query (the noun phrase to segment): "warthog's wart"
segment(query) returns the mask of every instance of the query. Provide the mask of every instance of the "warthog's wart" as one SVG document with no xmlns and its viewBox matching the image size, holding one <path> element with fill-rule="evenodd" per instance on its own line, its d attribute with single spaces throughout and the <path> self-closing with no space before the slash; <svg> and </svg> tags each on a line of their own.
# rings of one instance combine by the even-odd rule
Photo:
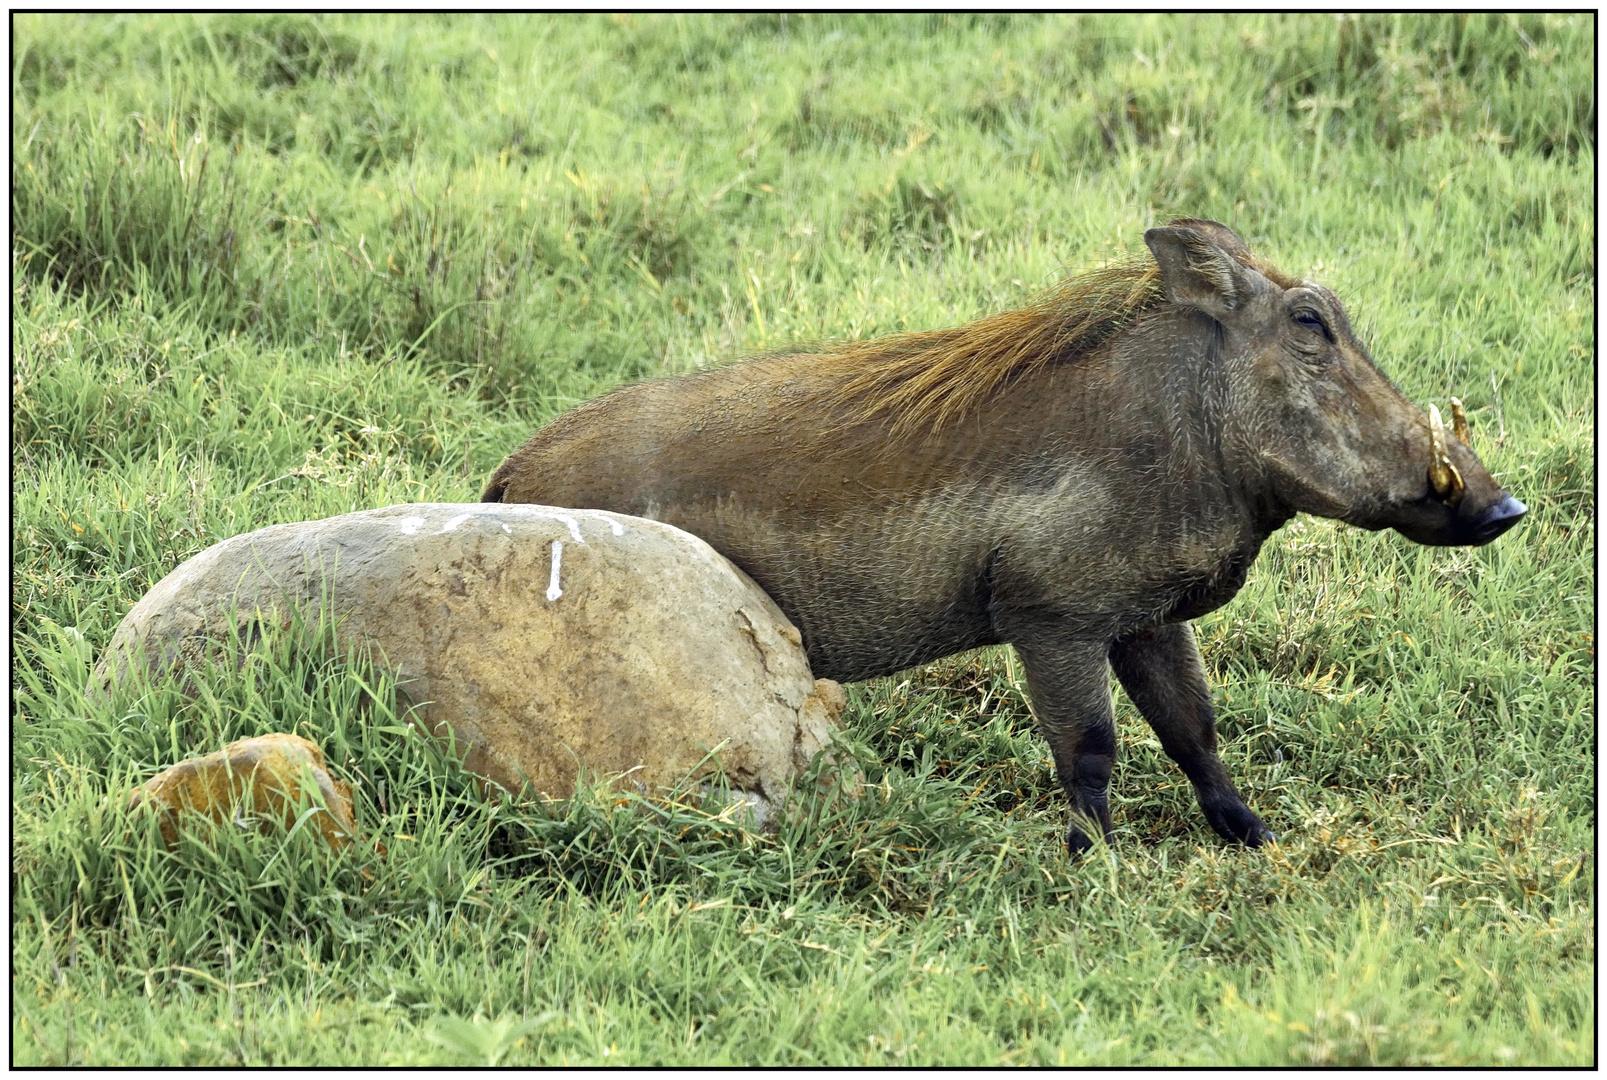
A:
<svg viewBox="0 0 1607 1080">
<path fill-rule="evenodd" d="M 1067 843 L 1076 851 L 1089 845 L 1083 827 L 1111 828 L 1106 796 L 1116 744 L 1107 673 L 1112 668 L 1162 743 L 1192 781 L 1207 819 L 1221 835 L 1257 845 L 1273 835 L 1243 803 L 1216 754 L 1213 710 L 1189 621 L 1233 597 L 1267 536 L 1302 511 L 1439 545 L 1482 545 L 1512 526 L 1527 509 L 1494 481 L 1474 453 L 1458 406 L 1455 436 L 1403 397 L 1373 363 L 1332 291 L 1285 275 L 1254 258 L 1234 232 L 1219 223 L 1184 218 L 1144 236 L 1153 257 L 1076 277 L 1034 305 L 953 328 L 760 359 L 686 377 L 625 387 L 554 420 L 507 460 L 492 477 L 483 499 L 602 509 L 660 519 L 701 536 L 760 583 L 802 633 L 814 674 L 844 682 L 869 678 L 974 647 L 1011 642 L 1023 658 L 1037 716 L 1075 811 Z"/>
</svg>

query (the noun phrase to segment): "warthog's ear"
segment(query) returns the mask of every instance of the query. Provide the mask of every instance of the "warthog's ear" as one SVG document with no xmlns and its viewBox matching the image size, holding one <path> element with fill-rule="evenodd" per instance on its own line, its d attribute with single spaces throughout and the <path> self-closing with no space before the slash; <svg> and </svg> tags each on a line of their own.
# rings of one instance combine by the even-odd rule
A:
<svg viewBox="0 0 1607 1080">
<path fill-rule="evenodd" d="M 1221 223 L 1213 220 L 1188 218 L 1177 218 L 1168 223 L 1169 227 L 1191 229 L 1202 237 L 1212 242 L 1229 254 L 1242 261 L 1247 261 L 1252 257 L 1249 249 L 1233 230 Z"/>
<path fill-rule="evenodd" d="M 1169 301 L 1196 308 L 1220 320 L 1235 308 L 1249 293 L 1252 287 L 1247 269 L 1222 246 L 1192 226 L 1167 226 L 1149 229 L 1145 234 L 1145 241 L 1157 260 L 1161 273 L 1164 292 Z M 1200 224 L 1216 227 L 1237 241 L 1230 230 L 1213 222 Z"/>
</svg>

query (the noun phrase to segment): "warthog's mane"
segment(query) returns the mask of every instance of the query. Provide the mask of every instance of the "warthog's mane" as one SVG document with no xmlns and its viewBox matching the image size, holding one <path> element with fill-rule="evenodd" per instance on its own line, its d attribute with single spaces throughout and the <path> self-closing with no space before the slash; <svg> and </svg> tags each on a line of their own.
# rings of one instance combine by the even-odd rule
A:
<svg viewBox="0 0 1607 1080">
<path fill-rule="evenodd" d="M 821 370 L 844 375 L 822 403 L 840 430 L 875 419 L 887 422 L 890 445 L 915 435 L 936 435 L 955 422 L 972 414 L 1004 386 L 1045 367 L 1085 356 L 1164 301 L 1158 265 L 1147 251 L 1070 277 L 1022 308 L 993 314 L 957 327 L 909 333 L 844 344 L 812 357 Z M 1294 279 L 1255 258 L 1241 246 L 1231 254 L 1287 289 Z"/>
</svg>

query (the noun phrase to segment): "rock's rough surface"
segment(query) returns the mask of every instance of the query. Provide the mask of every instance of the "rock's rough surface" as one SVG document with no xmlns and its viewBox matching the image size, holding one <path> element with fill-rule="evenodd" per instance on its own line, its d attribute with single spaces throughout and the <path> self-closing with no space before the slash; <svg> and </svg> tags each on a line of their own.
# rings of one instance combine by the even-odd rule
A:
<svg viewBox="0 0 1607 1080">
<path fill-rule="evenodd" d="M 628 773 L 624 781 L 650 791 L 714 768 L 703 759 L 715 749 L 731 786 L 774 800 L 824 745 L 846 699 L 837 683 L 812 679 L 797 631 L 763 591 L 701 539 L 662 523 L 598 511 L 501 504 L 411 504 L 268 528 L 220 542 L 178 567 L 127 614 L 96 671 L 94 684 L 106 688 L 139 656 L 152 672 L 186 666 L 231 641 L 230 613 L 243 640 L 290 623 L 289 612 L 334 617 L 344 648 L 371 646 L 433 732 L 453 731 L 470 769 L 516 792 L 526 783 L 549 798 L 571 795 L 582 764 L 596 777 Z"/>
<path fill-rule="evenodd" d="M 131 792 L 130 806 L 149 805 L 161 812 L 160 829 L 169 846 L 177 842 L 178 819 L 186 812 L 219 820 L 257 818 L 282 821 L 287 828 L 294 826 L 304 807 L 315 810 L 307 820 L 329 845 L 337 848 L 357 837 L 348 785 L 329 776 L 321 750 L 308 740 L 286 733 L 239 740 L 212 754 L 185 760 L 165 770 Z"/>
</svg>

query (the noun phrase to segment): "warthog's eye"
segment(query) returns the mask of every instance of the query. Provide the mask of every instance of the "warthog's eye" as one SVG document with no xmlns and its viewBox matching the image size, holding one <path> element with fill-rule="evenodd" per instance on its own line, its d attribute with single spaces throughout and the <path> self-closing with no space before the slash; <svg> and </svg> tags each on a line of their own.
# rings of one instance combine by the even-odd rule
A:
<svg viewBox="0 0 1607 1080">
<path fill-rule="evenodd" d="M 1331 343 L 1335 340 L 1326 323 L 1320 315 L 1309 309 L 1296 310 L 1293 316 L 1294 321 L 1304 327 L 1322 336 Z"/>
</svg>

